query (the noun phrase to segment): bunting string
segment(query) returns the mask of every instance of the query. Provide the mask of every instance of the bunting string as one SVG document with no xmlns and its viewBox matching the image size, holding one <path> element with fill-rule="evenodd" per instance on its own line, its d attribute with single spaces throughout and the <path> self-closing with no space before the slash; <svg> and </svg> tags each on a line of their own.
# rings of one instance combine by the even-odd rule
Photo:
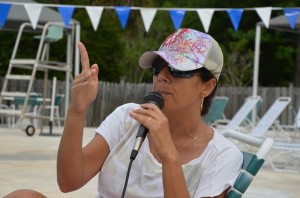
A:
<svg viewBox="0 0 300 198">
<path fill-rule="evenodd" d="M 283 13 L 289 23 L 291 29 L 294 29 L 300 12 L 300 7 L 287 8 L 279 7 L 266 7 L 244 8 L 172 8 L 133 7 L 123 6 L 96 6 L 74 5 L 47 4 L 31 3 L 8 2 L 0 2 L 0 27 L 4 27 L 12 5 L 24 6 L 34 30 L 36 27 L 43 7 L 56 8 L 60 14 L 65 26 L 68 27 L 73 15 L 75 9 L 85 9 L 90 19 L 94 30 L 97 31 L 101 18 L 104 9 L 114 9 L 120 21 L 121 27 L 125 29 L 131 10 L 136 10 L 140 11 L 146 32 L 148 32 L 150 28 L 157 11 L 168 11 L 169 14 L 175 29 L 179 29 L 184 19 L 186 12 L 195 11 L 199 15 L 199 20 L 202 24 L 205 32 L 208 32 L 214 12 L 219 11 L 225 11 L 228 15 L 235 31 L 238 31 L 239 25 L 242 19 L 243 11 L 255 11 L 258 15 L 266 27 L 268 29 L 272 11 L 283 10 Z"/>
</svg>

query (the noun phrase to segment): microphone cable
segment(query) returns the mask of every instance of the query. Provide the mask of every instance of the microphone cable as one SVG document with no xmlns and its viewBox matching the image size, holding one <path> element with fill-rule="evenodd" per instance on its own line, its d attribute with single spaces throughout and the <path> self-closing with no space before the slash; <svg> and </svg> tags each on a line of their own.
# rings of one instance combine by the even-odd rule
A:
<svg viewBox="0 0 300 198">
<path fill-rule="evenodd" d="M 134 160 L 135 159 L 130 159 L 129 165 L 127 171 L 125 182 L 123 189 L 121 198 L 124 198 L 125 196 L 126 191 L 129 178 L 131 167 Z"/>
</svg>

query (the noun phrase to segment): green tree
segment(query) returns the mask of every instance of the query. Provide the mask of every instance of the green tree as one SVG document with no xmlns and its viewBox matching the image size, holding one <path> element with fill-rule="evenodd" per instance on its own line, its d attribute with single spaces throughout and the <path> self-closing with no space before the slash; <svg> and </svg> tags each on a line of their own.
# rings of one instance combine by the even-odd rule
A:
<svg viewBox="0 0 300 198">
<path fill-rule="evenodd" d="M 141 16 L 138 10 L 131 10 L 126 29 L 122 29 L 118 18 L 114 9 L 104 9 L 98 29 L 95 32 L 85 9 L 76 9 L 73 18 L 81 22 L 81 40 L 86 46 L 89 52 L 91 63 L 98 63 L 100 70 L 99 77 L 101 80 L 118 82 L 121 78 L 131 82 L 151 82 L 152 79 L 151 72 L 147 70 L 143 70 L 138 67 L 138 61 L 141 54 L 146 51 L 158 49 L 163 40 L 170 34 L 175 31 L 169 13 L 165 11 L 158 10 L 153 22 L 148 33 L 145 31 Z M 256 22 L 262 21 L 254 10 L 249 11 L 245 9 L 240 24 L 239 29 L 236 33 L 226 12 L 216 10 L 213 16 L 210 27 L 209 32 L 219 43 L 224 53 L 224 67 L 220 82 L 227 85 L 251 86 L 252 81 L 255 28 Z M 295 70 L 295 65 L 300 63 L 300 58 L 296 56 L 299 49 L 297 41 L 297 35 L 284 32 L 262 29 L 259 84 L 265 86 L 284 86 L 293 81 L 293 73 L 300 73 L 300 70 Z M 38 2 L 45 3 L 79 5 L 110 6 L 122 6 L 180 8 L 244 8 L 265 7 L 269 6 L 278 7 L 298 7 L 297 2 L 293 1 L 283 1 L 275 0 L 259 1 L 255 2 L 238 0 L 234 1 L 204 0 L 203 1 L 195 0 L 184 1 L 180 0 L 159 0 L 155 1 L 147 0 L 128 0 L 124 1 L 102 0 L 38 0 Z M 5 39 L 1 39 L 1 44 L 11 47 L 5 48 L 0 48 L 0 75 L 5 75 L 6 69 L 11 55 L 16 34 L 0 32 L 0 37 Z M 196 12 L 186 11 L 182 26 L 199 30 L 204 31 L 200 19 Z M 54 47 L 53 53 L 60 59 L 65 49 L 58 47 Z M 278 16 L 283 14 L 282 10 L 272 10 L 272 17 Z"/>
</svg>

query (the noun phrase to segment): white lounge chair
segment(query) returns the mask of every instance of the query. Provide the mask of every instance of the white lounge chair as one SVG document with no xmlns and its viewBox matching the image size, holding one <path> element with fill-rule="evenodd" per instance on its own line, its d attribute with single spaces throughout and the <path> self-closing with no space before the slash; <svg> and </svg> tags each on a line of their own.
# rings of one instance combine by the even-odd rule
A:
<svg viewBox="0 0 300 198">
<path fill-rule="evenodd" d="M 285 172 L 300 173 L 300 140 L 297 136 L 299 132 L 300 126 L 300 106 L 297 114 L 296 115 L 294 124 L 287 130 L 295 132 L 293 137 L 290 141 L 286 141 L 278 140 L 274 143 L 274 147 L 273 147 L 276 152 L 272 155 L 269 158 L 269 163 L 273 170 L 281 172 Z"/>
<path fill-rule="evenodd" d="M 294 118 L 294 122 L 290 125 L 282 125 L 282 128 L 285 130 L 289 131 L 294 132 L 294 137 L 297 138 L 297 137 L 300 133 L 300 106 L 297 113 L 296 111 L 293 107 L 292 109 L 293 109 Z"/>
<path fill-rule="evenodd" d="M 249 134 L 252 136 L 257 137 L 263 137 L 268 130 L 272 125 L 276 125 L 280 130 L 280 127 L 278 123 L 276 121 L 280 115 L 291 101 L 291 98 L 289 97 L 279 97 L 272 105 L 258 122 L 256 126 L 251 130 Z"/>
<path fill-rule="evenodd" d="M 217 128 L 222 129 L 229 129 L 236 130 L 240 128 L 238 127 L 247 128 L 248 128 L 251 123 L 251 118 L 249 119 L 251 116 L 252 110 L 259 106 L 262 101 L 261 97 L 259 96 L 253 96 L 246 98 L 245 102 L 243 104 L 228 123 L 227 124 L 225 123 L 221 124 L 221 122 L 217 127 Z M 256 112 L 258 109 L 259 108 L 256 108 Z"/>
<path fill-rule="evenodd" d="M 268 158 L 268 162 L 273 170 L 279 172 L 285 172 L 300 173 L 300 141 L 296 142 L 286 141 L 287 142 L 279 141 L 275 141 L 273 147 L 275 153 L 270 155 Z"/>
<path fill-rule="evenodd" d="M 279 97 L 272 105 L 259 121 L 257 125 L 253 128 L 249 134 L 254 137 L 265 138 L 267 137 L 266 132 L 270 129 L 272 125 L 275 125 L 276 130 L 281 130 L 278 132 L 284 133 L 284 139 L 280 138 L 281 134 L 276 131 L 275 132 L 273 150 L 274 148 L 274 152 L 270 154 L 268 158 L 268 162 L 274 171 L 296 172 L 300 172 L 300 167 L 299 169 L 300 161 L 300 140 L 291 139 L 290 135 L 286 131 L 282 131 L 280 124 L 276 121 L 280 115 L 291 101 L 291 97 Z"/>
</svg>

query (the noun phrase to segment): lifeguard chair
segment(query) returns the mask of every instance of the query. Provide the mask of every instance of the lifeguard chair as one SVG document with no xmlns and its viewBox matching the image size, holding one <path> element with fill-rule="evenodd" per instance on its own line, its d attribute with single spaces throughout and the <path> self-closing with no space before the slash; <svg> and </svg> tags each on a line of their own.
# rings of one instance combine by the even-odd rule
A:
<svg viewBox="0 0 300 198">
<path fill-rule="evenodd" d="M 18 125 L 20 128 L 24 128 L 22 120 L 27 117 L 32 118 L 33 116 L 37 119 L 46 120 L 50 117 L 41 114 L 37 115 L 27 113 L 28 109 L 29 101 L 36 75 L 38 71 L 44 72 L 44 89 L 43 98 L 45 98 L 47 93 L 47 89 L 48 71 L 58 71 L 65 72 L 66 78 L 66 95 L 68 95 L 70 85 L 70 81 L 72 73 L 72 50 L 74 46 L 73 36 L 76 28 L 71 25 L 66 30 L 63 23 L 53 22 L 49 22 L 43 26 L 37 25 L 37 29 L 39 29 L 42 34 L 33 36 L 34 39 L 39 39 L 39 43 L 35 58 L 17 58 L 17 54 L 20 43 L 24 34 L 28 29 L 32 29 L 32 25 L 29 23 L 23 23 L 20 27 L 15 44 L 6 75 L 4 79 L 3 86 L 0 95 L 0 104 L 4 104 L 6 100 L 14 100 L 14 98 L 23 99 L 22 109 L 5 108 L 7 109 L 0 109 L 0 114 L 3 116 L 18 117 Z M 50 45 L 62 39 L 66 35 L 67 37 L 66 42 L 67 44 L 66 51 L 66 60 L 62 62 L 56 61 L 51 61 L 49 57 L 50 53 Z M 12 81 L 23 81 L 27 86 L 26 90 L 9 90 L 8 84 Z M 27 126 L 26 131 L 27 135 L 32 135 L 35 131 L 34 127 L 29 129 Z M 42 106 L 45 106 L 45 100 L 42 100 Z M 66 100 L 66 106 L 69 101 Z M 31 72 L 23 72 L 26 70 Z M 31 73 L 29 74 L 23 74 L 25 73 Z M 55 119 L 61 119 L 56 117 Z"/>
</svg>

